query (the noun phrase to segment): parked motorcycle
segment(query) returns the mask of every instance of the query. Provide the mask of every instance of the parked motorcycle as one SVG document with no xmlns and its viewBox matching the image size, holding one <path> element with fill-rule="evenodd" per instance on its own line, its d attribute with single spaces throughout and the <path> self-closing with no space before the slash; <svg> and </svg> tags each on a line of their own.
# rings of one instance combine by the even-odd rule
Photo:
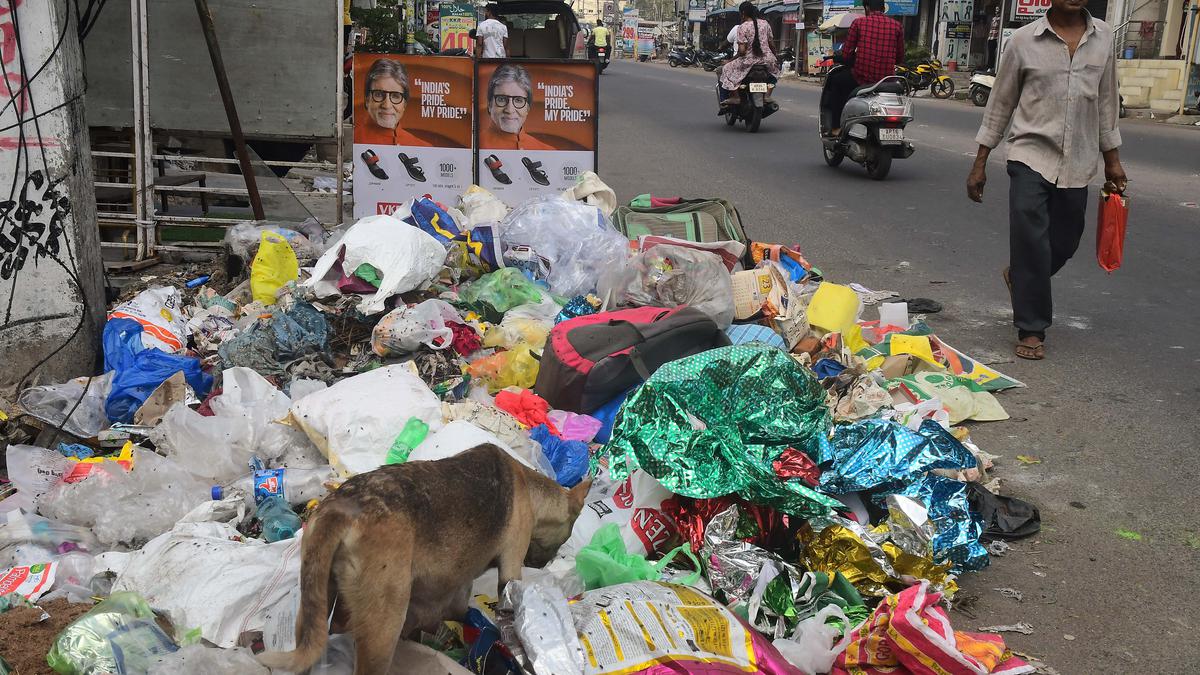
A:
<svg viewBox="0 0 1200 675">
<path fill-rule="evenodd" d="M 973 73 L 970 81 L 969 92 L 969 98 L 974 105 L 981 107 L 986 106 L 988 100 L 995 81 L 995 74 L 987 71 L 978 71 Z"/>
<path fill-rule="evenodd" d="M 839 135 L 832 136 L 833 111 L 828 108 L 829 94 L 823 87 L 819 119 L 819 126 L 824 157 L 829 166 L 836 167 L 847 157 L 864 167 L 869 177 L 882 181 L 889 173 L 893 158 L 908 158 L 914 153 L 912 142 L 905 140 L 904 129 L 912 119 L 912 107 L 905 78 L 891 75 L 873 85 L 857 88 L 843 110 Z M 850 66 L 838 65 L 832 70 L 831 74 Z"/>
<path fill-rule="evenodd" d="M 714 71 L 734 56 L 731 48 L 719 51 L 715 51 L 701 50 L 697 56 L 699 62 L 705 71 L 710 72 Z"/>
<path fill-rule="evenodd" d="M 668 62 L 671 67 L 690 66 L 699 65 L 697 53 L 694 47 L 689 46 L 673 46 L 668 54 Z"/>
<path fill-rule="evenodd" d="M 753 65 L 740 84 L 737 91 L 740 101 L 736 104 L 719 105 L 718 114 L 723 116 L 727 125 L 732 126 L 740 120 L 744 121 L 749 132 L 754 133 L 758 131 L 762 120 L 779 109 L 778 103 L 767 100 L 774 86 L 773 78 L 765 65 Z M 720 92 L 718 84 L 717 94 L 719 100 Z"/>
<path fill-rule="evenodd" d="M 915 64 L 901 65 L 896 66 L 896 75 L 903 77 L 908 83 L 913 94 L 927 88 L 933 96 L 940 99 L 948 99 L 953 95 L 955 88 L 953 80 L 948 76 L 942 73 L 943 66 L 939 60 L 934 59 Z"/>
</svg>

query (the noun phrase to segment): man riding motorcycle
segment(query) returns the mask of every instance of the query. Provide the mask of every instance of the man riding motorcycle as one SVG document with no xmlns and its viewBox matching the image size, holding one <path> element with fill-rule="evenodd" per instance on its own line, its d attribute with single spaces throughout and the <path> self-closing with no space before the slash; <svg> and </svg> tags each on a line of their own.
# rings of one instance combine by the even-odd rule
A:
<svg viewBox="0 0 1200 675">
<path fill-rule="evenodd" d="M 758 8 L 751 1 L 747 0 L 738 5 L 742 23 L 737 27 L 736 44 L 736 56 L 718 70 L 721 105 L 734 105 L 740 103 L 737 90 L 748 72 L 754 65 L 764 65 L 772 76 L 777 76 L 779 72 L 779 64 L 769 45 L 772 38 L 772 31 L 768 21 L 759 18 Z"/>
<path fill-rule="evenodd" d="M 842 49 L 842 59 L 847 63 L 853 63 L 852 68 L 844 68 L 830 75 L 826 87 L 829 97 L 828 106 L 833 114 L 831 135 L 840 135 L 841 114 L 853 91 L 858 87 L 871 85 L 886 77 L 895 75 L 896 65 L 903 62 L 905 53 L 903 31 L 900 23 L 884 14 L 885 0 L 864 0 L 866 15 L 850 24 L 849 32 Z"/>
<path fill-rule="evenodd" d="M 602 21 L 598 20 L 590 38 L 589 53 L 589 58 L 595 60 L 598 56 L 598 49 L 602 47 L 606 48 L 606 60 L 610 58 L 609 53 L 611 51 L 609 43 L 609 31 L 604 25 Z"/>
</svg>

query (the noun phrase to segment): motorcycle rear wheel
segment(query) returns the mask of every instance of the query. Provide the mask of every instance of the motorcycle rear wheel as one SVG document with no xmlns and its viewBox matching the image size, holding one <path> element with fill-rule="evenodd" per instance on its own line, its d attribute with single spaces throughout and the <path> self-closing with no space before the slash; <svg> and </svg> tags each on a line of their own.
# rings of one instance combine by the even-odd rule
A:
<svg viewBox="0 0 1200 675">
<path fill-rule="evenodd" d="M 681 64 L 680 63 L 677 59 L 671 57 L 668 61 L 669 65 L 673 68 L 677 67 Z"/>
<path fill-rule="evenodd" d="M 980 107 L 985 107 L 989 97 L 989 92 L 981 87 L 977 87 L 970 92 L 970 99 L 975 106 Z"/>
<path fill-rule="evenodd" d="M 724 114 L 725 123 L 729 126 L 733 126 L 737 120 L 737 114 L 733 110 L 731 106 Z"/>
<path fill-rule="evenodd" d="M 823 152 L 824 158 L 828 166 L 835 168 L 841 164 L 844 158 L 844 154 L 837 150 L 831 149 L 823 144 Z"/>
<path fill-rule="evenodd" d="M 750 133 L 756 133 L 759 129 L 761 123 L 763 111 L 761 107 L 753 106 L 751 108 L 749 116 L 746 120 L 747 128 Z"/>
<path fill-rule="evenodd" d="M 881 180 L 885 179 L 890 171 L 892 161 L 892 157 L 891 153 L 879 147 L 875 147 L 870 149 L 864 165 L 868 176 L 875 180 Z"/>
<path fill-rule="evenodd" d="M 931 83 L 930 88 L 931 94 L 935 97 L 941 99 L 947 99 L 953 96 L 955 88 L 953 80 L 947 79 L 945 80 L 937 80 Z"/>
</svg>

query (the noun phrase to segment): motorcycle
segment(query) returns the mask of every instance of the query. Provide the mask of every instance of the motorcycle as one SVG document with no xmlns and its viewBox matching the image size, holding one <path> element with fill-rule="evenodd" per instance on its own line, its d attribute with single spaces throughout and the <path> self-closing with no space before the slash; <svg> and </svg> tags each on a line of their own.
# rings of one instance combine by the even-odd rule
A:
<svg viewBox="0 0 1200 675">
<path fill-rule="evenodd" d="M 914 152 L 913 144 L 904 138 L 904 129 L 912 119 L 912 105 L 908 95 L 908 87 L 903 77 L 889 76 L 872 85 L 856 89 L 843 110 L 839 136 L 831 136 L 833 113 L 828 106 L 828 90 L 823 86 L 819 119 L 819 128 L 825 161 L 831 167 L 838 167 L 846 156 L 864 167 L 869 177 L 875 180 L 883 180 L 888 175 L 893 158 L 909 158 Z M 830 75 L 850 66 L 839 65 L 832 70 Z"/>
<path fill-rule="evenodd" d="M 697 56 L 699 62 L 705 71 L 712 72 L 729 60 L 733 55 L 732 48 L 719 51 L 715 51 L 701 50 Z"/>
<path fill-rule="evenodd" d="M 741 100 L 736 104 L 719 104 L 718 115 L 723 116 L 727 125 L 732 126 L 740 120 L 744 121 L 749 132 L 754 133 L 759 130 L 762 119 L 776 112 L 780 108 L 776 102 L 767 100 L 774 86 L 773 78 L 765 65 L 753 65 L 741 82 L 736 92 Z M 717 92 L 719 100 L 720 92 L 718 84 Z"/>
<path fill-rule="evenodd" d="M 676 46 L 672 47 L 668 55 L 668 62 L 671 67 L 688 66 L 699 65 L 696 49 L 690 46 Z"/>
<path fill-rule="evenodd" d="M 904 78 L 913 93 L 928 88 L 933 96 L 940 99 L 948 99 L 954 94 L 955 84 L 949 76 L 942 74 L 942 65 L 939 60 L 933 59 L 918 64 L 898 65 L 896 69 L 896 75 Z"/>
<path fill-rule="evenodd" d="M 982 107 L 986 106 L 988 100 L 995 81 L 995 74 L 990 72 L 982 71 L 973 72 L 970 82 L 968 96 L 972 103 L 978 107 Z"/>
<path fill-rule="evenodd" d="M 609 64 L 610 56 L 609 47 L 605 46 L 594 46 L 595 53 L 595 57 L 598 62 L 599 72 L 602 74 Z"/>
</svg>

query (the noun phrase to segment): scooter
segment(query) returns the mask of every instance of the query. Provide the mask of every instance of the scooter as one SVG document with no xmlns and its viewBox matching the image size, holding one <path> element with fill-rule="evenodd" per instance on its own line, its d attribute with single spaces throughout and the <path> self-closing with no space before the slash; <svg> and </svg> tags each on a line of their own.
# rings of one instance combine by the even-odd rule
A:
<svg viewBox="0 0 1200 675">
<path fill-rule="evenodd" d="M 690 46 L 676 46 L 672 47 L 668 55 L 668 62 L 671 67 L 690 66 L 698 65 L 698 60 L 695 48 Z"/>
<path fill-rule="evenodd" d="M 779 107 L 776 102 L 766 100 L 774 86 L 772 77 L 766 65 L 753 65 L 736 90 L 740 100 L 737 104 L 719 105 L 718 114 L 723 116 L 727 125 L 732 126 L 739 120 L 745 121 L 748 132 L 754 133 L 759 130 L 761 120 L 777 111 Z M 720 95 L 719 83 L 717 87 L 718 99 Z"/>
<path fill-rule="evenodd" d="M 733 55 L 732 48 L 719 51 L 712 51 L 702 50 L 698 53 L 697 58 L 699 63 L 705 71 L 712 72 L 729 60 Z"/>
<path fill-rule="evenodd" d="M 984 71 L 973 72 L 970 82 L 968 93 L 969 98 L 973 104 L 979 107 L 985 107 L 988 100 L 995 81 L 995 73 Z"/>
<path fill-rule="evenodd" d="M 843 110 L 839 135 L 832 136 L 833 111 L 829 109 L 827 88 L 823 87 L 819 118 L 819 127 L 824 158 L 829 167 L 838 167 L 846 156 L 864 167 L 869 177 L 881 181 L 888 175 L 893 158 L 908 158 L 914 153 L 914 146 L 904 138 L 904 129 L 912 119 L 912 105 L 908 96 L 909 88 L 902 76 L 889 76 L 872 85 L 856 89 Z M 838 65 L 831 71 L 832 75 L 848 65 Z"/>
</svg>

